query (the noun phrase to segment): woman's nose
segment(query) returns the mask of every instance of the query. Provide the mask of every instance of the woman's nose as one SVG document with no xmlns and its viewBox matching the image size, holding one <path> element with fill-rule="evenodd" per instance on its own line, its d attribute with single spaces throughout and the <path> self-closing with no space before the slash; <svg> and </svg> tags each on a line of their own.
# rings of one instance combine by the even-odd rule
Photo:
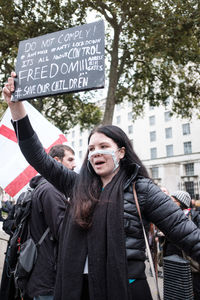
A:
<svg viewBox="0 0 200 300">
<path fill-rule="evenodd" d="M 98 153 L 93 153 L 95 154 L 91 156 L 96 157 L 97 157 L 102 155 L 103 154 L 96 152 Z"/>
<path fill-rule="evenodd" d="M 101 149 L 97 149 L 94 151 L 95 152 L 90 155 L 93 157 L 97 157 L 102 155 L 99 150 Z"/>
</svg>

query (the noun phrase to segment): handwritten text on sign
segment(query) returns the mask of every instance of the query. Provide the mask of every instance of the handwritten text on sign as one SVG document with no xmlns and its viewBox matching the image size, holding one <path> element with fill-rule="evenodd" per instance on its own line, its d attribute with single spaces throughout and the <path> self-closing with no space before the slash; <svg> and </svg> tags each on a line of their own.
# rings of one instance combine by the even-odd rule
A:
<svg viewBox="0 0 200 300">
<path fill-rule="evenodd" d="M 45 35 L 20 42 L 16 66 L 17 79 L 15 91 L 13 95 L 13 101 L 35 98 L 64 93 L 100 88 L 104 87 L 104 25 L 103 21 L 96 22 Z"/>
</svg>

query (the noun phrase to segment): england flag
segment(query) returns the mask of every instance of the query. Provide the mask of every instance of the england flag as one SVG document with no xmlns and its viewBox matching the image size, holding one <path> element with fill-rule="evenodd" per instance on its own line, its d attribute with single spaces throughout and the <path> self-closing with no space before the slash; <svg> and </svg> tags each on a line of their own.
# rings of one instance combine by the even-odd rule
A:
<svg viewBox="0 0 200 300">
<path fill-rule="evenodd" d="M 17 139 L 11 122 L 11 114 L 9 109 L 7 109 L 0 123 L 0 187 L 8 194 L 12 197 L 17 197 L 25 189 L 29 182 L 31 178 L 38 174 L 36 170 L 31 167 L 25 159 L 22 154 L 17 143 Z M 46 119 L 29 103 L 24 100 L 24 104 L 32 125 L 34 129 L 37 133 L 41 142 L 46 150 L 47 151 L 54 145 L 58 144 L 62 144 L 67 142 L 67 140 L 63 133 Z"/>
</svg>

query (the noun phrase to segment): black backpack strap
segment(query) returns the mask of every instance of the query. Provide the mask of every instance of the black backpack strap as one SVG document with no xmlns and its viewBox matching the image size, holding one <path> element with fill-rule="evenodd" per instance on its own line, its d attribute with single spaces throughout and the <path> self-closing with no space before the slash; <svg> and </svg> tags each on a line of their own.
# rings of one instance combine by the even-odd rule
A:
<svg viewBox="0 0 200 300">
<path fill-rule="evenodd" d="M 40 246 L 46 237 L 50 230 L 49 226 L 45 231 L 40 239 L 37 244 L 37 246 Z"/>
</svg>

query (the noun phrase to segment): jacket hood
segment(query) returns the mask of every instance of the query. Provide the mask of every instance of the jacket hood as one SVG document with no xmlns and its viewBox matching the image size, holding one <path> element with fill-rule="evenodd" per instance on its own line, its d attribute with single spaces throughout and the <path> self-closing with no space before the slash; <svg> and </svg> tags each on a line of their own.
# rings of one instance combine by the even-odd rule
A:
<svg viewBox="0 0 200 300">
<path fill-rule="evenodd" d="M 35 188 L 41 181 L 41 180 L 45 180 L 44 179 L 41 175 L 38 175 L 34 177 L 30 180 L 29 184 L 31 188 Z"/>
</svg>

